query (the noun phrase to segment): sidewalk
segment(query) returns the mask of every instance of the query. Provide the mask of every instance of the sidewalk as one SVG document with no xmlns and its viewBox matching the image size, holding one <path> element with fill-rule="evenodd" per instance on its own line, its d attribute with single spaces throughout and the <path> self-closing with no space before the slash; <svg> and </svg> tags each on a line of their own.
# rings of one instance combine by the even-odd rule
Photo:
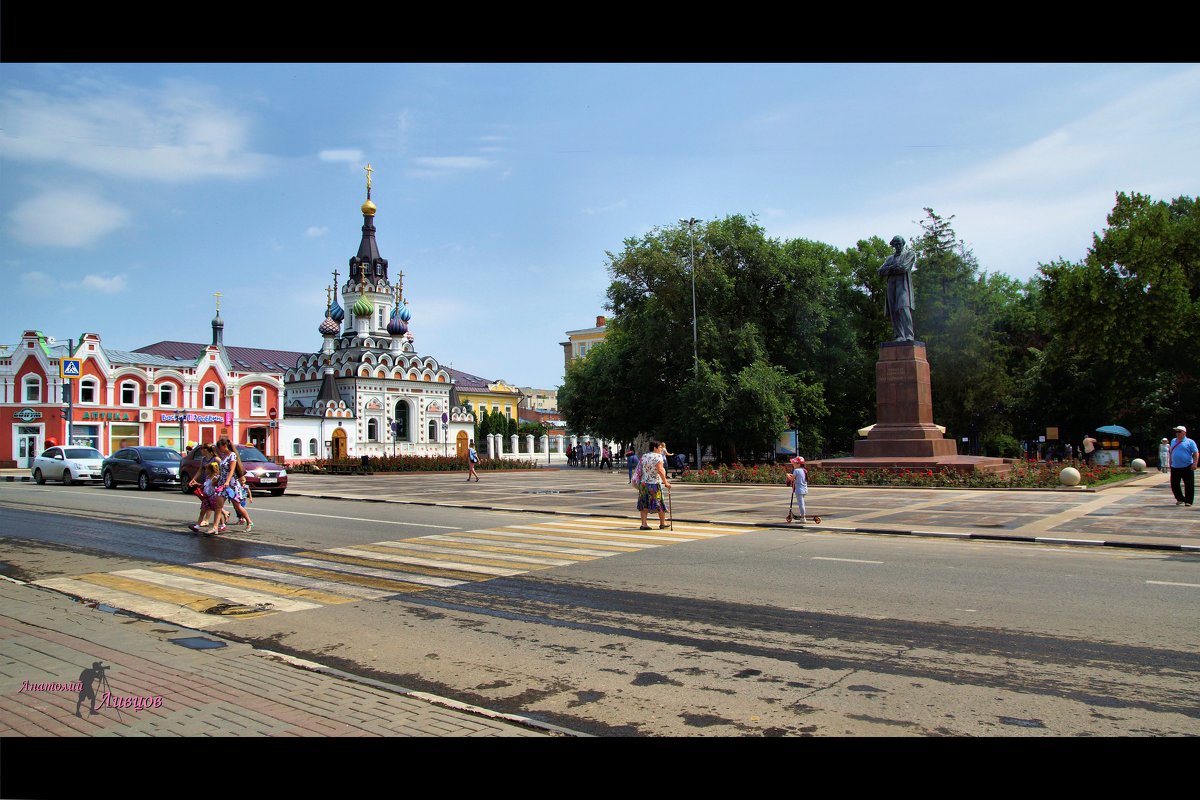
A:
<svg viewBox="0 0 1200 800">
<path fill-rule="evenodd" d="M 806 528 L 831 532 L 923 536 L 1200 552 L 1200 507 L 1175 506 L 1166 475 L 1151 470 L 1132 480 L 1096 489 L 924 489 L 893 487 L 813 487 L 807 499 L 808 513 L 822 516 L 822 524 Z M 540 472 L 482 472 L 480 482 L 467 484 L 459 473 L 400 474 L 364 476 L 291 476 L 287 496 L 563 515 L 636 518 L 636 493 L 628 484 L 626 471 L 570 468 Z M 774 528 L 798 528 L 785 522 L 790 494 L 784 486 L 673 483 L 672 491 L 674 521 Z"/>
<path fill-rule="evenodd" d="M 522 737 L 573 734 L 565 730 L 357 678 L 179 626 L 88 607 L 56 592 L 0 579 L 0 737 L 21 736 L 185 736 Z M 97 711 L 91 715 L 87 699 L 75 716 L 81 672 L 102 661 L 108 684 L 96 683 Z M 213 649 L 192 649 L 177 642 L 190 638 Z"/>
</svg>

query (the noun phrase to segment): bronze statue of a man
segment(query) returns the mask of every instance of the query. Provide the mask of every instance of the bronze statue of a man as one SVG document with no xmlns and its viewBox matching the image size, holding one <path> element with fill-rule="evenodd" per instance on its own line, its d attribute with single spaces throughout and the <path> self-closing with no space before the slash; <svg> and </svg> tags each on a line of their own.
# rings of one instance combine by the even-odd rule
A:
<svg viewBox="0 0 1200 800">
<path fill-rule="evenodd" d="M 885 260 L 879 269 L 879 276 L 888 278 L 885 299 L 885 310 L 891 321 L 896 342 L 914 341 L 912 314 L 914 306 L 914 298 L 911 275 L 916 265 L 916 256 L 912 248 L 903 237 L 897 235 L 889 242 L 895 252 Z"/>
</svg>

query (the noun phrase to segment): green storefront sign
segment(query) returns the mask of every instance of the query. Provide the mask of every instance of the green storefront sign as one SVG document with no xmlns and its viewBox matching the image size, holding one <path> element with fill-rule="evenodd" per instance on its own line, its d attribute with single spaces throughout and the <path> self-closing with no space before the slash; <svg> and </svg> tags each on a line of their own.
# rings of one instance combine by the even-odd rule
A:
<svg viewBox="0 0 1200 800">
<path fill-rule="evenodd" d="M 115 412 L 93 411 L 91 412 L 85 412 L 82 414 L 81 421 L 94 420 L 125 421 L 130 421 L 129 411 Z"/>
</svg>

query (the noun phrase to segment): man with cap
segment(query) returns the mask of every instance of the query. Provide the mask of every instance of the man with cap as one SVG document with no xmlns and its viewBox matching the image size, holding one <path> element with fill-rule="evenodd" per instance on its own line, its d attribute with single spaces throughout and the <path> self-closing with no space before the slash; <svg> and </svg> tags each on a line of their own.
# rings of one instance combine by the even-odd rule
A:
<svg viewBox="0 0 1200 800">
<path fill-rule="evenodd" d="M 1170 443 L 1170 481 L 1172 492 L 1176 500 L 1176 505 L 1192 506 L 1194 498 L 1194 473 L 1200 463 L 1200 450 L 1195 442 L 1186 436 L 1186 427 L 1179 425 L 1174 428 L 1176 439 Z"/>
</svg>

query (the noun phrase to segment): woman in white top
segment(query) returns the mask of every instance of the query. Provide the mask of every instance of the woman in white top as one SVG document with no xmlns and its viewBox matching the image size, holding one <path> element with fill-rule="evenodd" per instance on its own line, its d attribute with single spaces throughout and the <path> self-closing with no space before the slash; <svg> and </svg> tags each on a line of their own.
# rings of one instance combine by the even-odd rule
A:
<svg viewBox="0 0 1200 800">
<path fill-rule="evenodd" d="M 660 518 L 660 530 L 668 527 L 666 523 L 667 504 L 663 494 L 663 486 L 670 487 L 664 468 L 666 446 L 665 442 L 650 441 L 651 451 L 642 456 L 639 464 L 641 475 L 639 488 L 638 509 L 640 513 L 642 530 L 650 530 L 648 523 L 648 513 L 653 510 L 657 512 Z"/>
</svg>

